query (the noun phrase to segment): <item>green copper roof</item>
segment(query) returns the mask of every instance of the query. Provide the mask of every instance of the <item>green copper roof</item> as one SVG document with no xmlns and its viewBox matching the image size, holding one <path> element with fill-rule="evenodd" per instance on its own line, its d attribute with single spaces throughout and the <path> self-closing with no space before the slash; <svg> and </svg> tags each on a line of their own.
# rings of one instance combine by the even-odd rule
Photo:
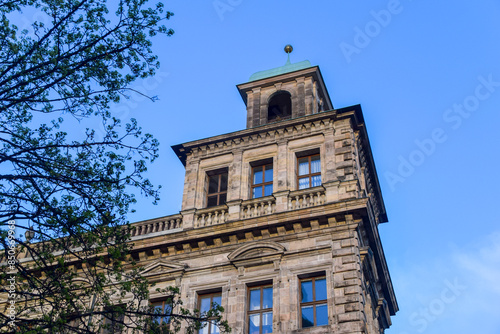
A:
<svg viewBox="0 0 500 334">
<path fill-rule="evenodd" d="M 307 60 L 291 64 L 288 60 L 284 66 L 278 67 L 273 69 L 262 71 L 257 72 L 251 75 L 249 82 L 258 80 L 287 73 L 292 72 L 311 67 L 311 63 Z"/>
</svg>

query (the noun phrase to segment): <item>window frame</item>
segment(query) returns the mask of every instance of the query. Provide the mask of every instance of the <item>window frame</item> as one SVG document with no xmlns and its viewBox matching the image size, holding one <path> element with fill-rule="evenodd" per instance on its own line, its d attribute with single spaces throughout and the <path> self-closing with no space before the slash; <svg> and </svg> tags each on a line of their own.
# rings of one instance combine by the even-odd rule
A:
<svg viewBox="0 0 500 334">
<path fill-rule="evenodd" d="M 321 179 L 321 155 L 318 151 L 318 153 L 314 153 L 301 156 L 297 156 L 296 161 L 297 159 L 296 168 L 296 184 L 297 190 L 301 190 L 306 189 L 313 188 L 312 183 L 312 178 L 313 176 L 317 176 L 319 175 Z M 309 174 L 299 175 L 299 170 L 300 160 L 305 158 L 308 158 L 308 166 Z M 315 173 L 311 173 L 311 158 L 317 156 L 319 157 L 320 169 L 320 171 Z M 303 179 L 305 178 L 308 177 L 309 183 L 309 187 L 300 189 L 299 179 Z"/>
<path fill-rule="evenodd" d="M 103 320 L 102 324 L 105 325 L 110 325 L 113 327 L 109 329 L 106 329 L 102 328 L 100 332 L 102 334 L 109 334 L 122 333 L 127 328 L 123 327 L 118 332 L 116 328 L 114 328 L 117 323 L 119 328 L 121 325 L 125 325 L 125 313 L 118 315 L 118 317 L 115 316 L 117 312 L 112 312 L 112 309 L 114 306 L 110 306 L 105 308 L 105 311 L 110 313 L 113 317 L 107 317 L 103 313 Z M 124 306 L 126 305 L 122 304 L 121 305 L 117 305 L 114 307 L 126 307 Z"/>
<path fill-rule="evenodd" d="M 328 311 L 328 288 L 326 288 L 326 299 L 316 300 L 316 290 L 315 288 L 316 280 L 325 279 L 326 284 L 326 275 L 320 275 L 318 276 L 305 277 L 299 279 L 299 310 L 300 328 L 305 328 L 318 327 L 317 322 L 317 313 L 316 311 L 317 305 L 321 305 L 326 304 Z M 302 302 L 302 282 L 306 281 L 312 281 L 313 301 L 307 302 Z M 304 327 L 303 325 L 302 308 L 308 306 L 313 306 L 313 326 Z M 329 325 L 329 320 L 327 316 L 327 324 L 325 325 L 319 325 L 324 326 Z"/>
<path fill-rule="evenodd" d="M 255 285 L 247 287 L 247 312 L 246 317 L 248 325 L 247 328 L 250 334 L 250 319 L 251 315 L 259 314 L 259 334 L 262 334 L 262 327 L 263 321 L 262 323 L 263 314 L 271 312 L 274 323 L 274 313 L 273 309 L 274 299 L 274 295 L 274 290 L 272 282 L 267 284 Z M 260 293 L 260 308 L 257 310 L 250 310 L 250 302 L 251 304 L 250 291 L 259 289 Z M 270 308 L 262 309 L 263 299 L 263 292 L 265 288 L 271 288 L 272 294 L 272 303 Z M 272 323 L 271 326 L 272 329 Z"/>
<path fill-rule="evenodd" d="M 163 313 L 164 311 L 165 313 L 165 306 L 170 303 L 170 309 L 172 313 L 173 311 L 173 301 L 171 300 L 169 301 L 170 298 L 164 298 L 162 299 L 157 299 L 150 301 L 150 306 L 152 306 L 154 310 L 158 303 L 161 303 Z M 158 325 L 162 326 L 163 324 L 164 318 L 168 318 L 166 322 L 165 323 L 168 329 L 169 327 L 170 329 L 171 317 L 169 316 L 162 316 L 158 315 L 153 317 L 153 322 L 157 321 L 154 319 L 158 318 L 162 318 Z"/>
<path fill-rule="evenodd" d="M 202 299 L 207 297 L 210 296 L 210 308 L 211 310 L 214 296 L 219 296 L 221 299 L 221 304 L 222 302 L 222 292 L 220 291 L 216 292 L 206 293 L 202 293 L 198 294 L 198 298 L 197 302 L 198 308 L 200 311 L 200 316 L 201 314 L 201 301 Z M 210 320 L 211 320 L 210 318 L 207 325 L 208 329 L 208 334 L 215 334 L 213 333 L 212 332 L 212 327 L 214 327 L 214 326 Z M 200 333 L 200 330 L 197 332 Z"/>
<path fill-rule="evenodd" d="M 263 162 L 263 163 L 256 165 L 252 165 L 251 168 L 251 177 L 250 198 L 253 199 L 258 198 L 265 197 L 265 186 L 270 184 L 273 188 L 273 193 L 274 191 L 274 184 L 273 186 L 274 178 L 274 169 L 273 162 Z M 257 184 L 254 184 L 254 177 L 255 171 L 254 173 L 255 168 L 259 168 L 262 167 L 262 182 Z M 271 181 L 266 181 L 265 178 L 266 170 L 266 166 L 271 166 L 271 170 L 273 171 Z M 254 189 L 254 188 L 258 188 L 256 187 L 262 187 L 262 196 L 258 197 L 253 197 Z"/>
<path fill-rule="evenodd" d="M 207 178 L 206 179 L 207 188 L 206 189 L 206 208 L 214 207 L 225 204 L 227 201 L 227 196 L 229 185 L 229 174 L 227 168 L 223 168 L 215 171 L 211 171 L 206 173 Z M 210 193 L 210 177 L 218 176 L 217 192 L 213 193 Z M 226 190 L 220 191 L 222 182 L 221 181 L 223 175 L 226 175 Z M 217 205 L 209 205 L 209 197 L 214 197 L 212 196 L 217 196 Z M 221 203 L 220 195 L 225 195 L 226 197 L 225 201 Z"/>
</svg>

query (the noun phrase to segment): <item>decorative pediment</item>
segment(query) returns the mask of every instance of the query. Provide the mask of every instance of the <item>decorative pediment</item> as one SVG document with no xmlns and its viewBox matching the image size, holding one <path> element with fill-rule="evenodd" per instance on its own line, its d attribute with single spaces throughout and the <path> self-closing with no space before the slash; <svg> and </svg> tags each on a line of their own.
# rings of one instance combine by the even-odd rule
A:
<svg viewBox="0 0 500 334">
<path fill-rule="evenodd" d="M 228 259 L 237 267 L 243 267 L 259 265 L 273 262 L 278 266 L 286 247 L 274 242 L 253 242 L 245 245 L 237 249 L 228 255 Z"/>
<path fill-rule="evenodd" d="M 146 277 L 151 276 L 162 275 L 166 275 L 171 276 L 180 275 L 184 272 L 188 265 L 165 260 L 161 259 L 145 267 L 141 274 Z"/>
<path fill-rule="evenodd" d="M 76 285 L 74 286 L 84 287 L 88 287 L 92 286 L 91 282 L 89 279 L 82 277 L 77 277 L 72 280 L 72 284 Z"/>
</svg>

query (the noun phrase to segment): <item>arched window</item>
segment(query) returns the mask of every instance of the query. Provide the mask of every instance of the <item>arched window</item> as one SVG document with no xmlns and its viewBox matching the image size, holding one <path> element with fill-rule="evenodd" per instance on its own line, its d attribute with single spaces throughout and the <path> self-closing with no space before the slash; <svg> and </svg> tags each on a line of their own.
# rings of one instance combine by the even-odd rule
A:
<svg viewBox="0 0 500 334">
<path fill-rule="evenodd" d="M 283 91 L 279 91 L 273 94 L 269 100 L 268 107 L 268 121 L 279 120 L 291 118 L 292 113 L 291 108 L 291 96 L 289 92 Z"/>
</svg>

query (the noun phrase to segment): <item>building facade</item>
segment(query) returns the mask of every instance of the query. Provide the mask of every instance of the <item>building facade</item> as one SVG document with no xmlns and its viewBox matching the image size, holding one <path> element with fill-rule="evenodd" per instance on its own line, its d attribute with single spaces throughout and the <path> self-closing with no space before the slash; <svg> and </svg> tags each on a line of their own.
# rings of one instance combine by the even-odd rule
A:
<svg viewBox="0 0 500 334">
<path fill-rule="evenodd" d="M 174 285 L 180 288 L 185 308 L 204 309 L 214 301 L 224 307 L 226 317 L 235 334 L 252 333 L 383 333 L 398 308 L 377 226 L 388 221 L 360 105 L 334 109 L 318 67 L 305 61 L 254 74 L 248 82 L 237 86 L 247 108 L 247 126 L 244 130 L 180 144 L 172 147 L 186 169 L 182 208 L 179 214 L 136 223 L 132 238 L 135 244 L 135 256 L 145 268 L 143 274 L 160 287 Z M 162 296 L 153 294 L 151 303 L 162 306 Z M 217 333 L 217 329 L 208 326 L 201 333 Z"/>
</svg>

